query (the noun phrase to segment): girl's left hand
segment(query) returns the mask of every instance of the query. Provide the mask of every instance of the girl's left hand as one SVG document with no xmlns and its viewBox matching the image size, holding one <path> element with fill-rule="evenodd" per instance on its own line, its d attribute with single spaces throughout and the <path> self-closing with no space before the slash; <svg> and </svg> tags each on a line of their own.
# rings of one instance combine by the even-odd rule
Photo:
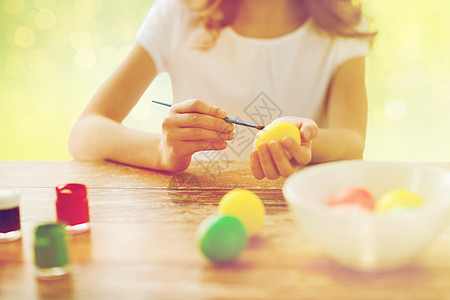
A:
<svg viewBox="0 0 450 300">
<path fill-rule="evenodd" d="M 268 143 L 261 143 L 257 150 L 253 150 L 250 156 L 250 164 L 254 177 L 259 180 L 266 177 L 269 179 L 278 179 L 280 176 L 287 177 L 303 166 L 307 165 L 311 161 L 312 155 L 312 141 L 318 134 L 319 129 L 315 122 L 311 119 L 296 117 L 283 117 L 272 122 L 288 122 L 294 124 L 299 128 L 301 137 L 301 146 L 295 140 L 290 137 L 285 137 L 281 142 L 273 140 Z"/>
</svg>

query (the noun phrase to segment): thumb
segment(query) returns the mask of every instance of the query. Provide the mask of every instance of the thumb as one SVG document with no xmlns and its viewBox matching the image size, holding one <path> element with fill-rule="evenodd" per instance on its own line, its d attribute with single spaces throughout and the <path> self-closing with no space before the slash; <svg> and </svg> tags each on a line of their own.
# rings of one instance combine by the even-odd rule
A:
<svg viewBox="0 0 450 300">
<path fill-rule="evenodd" d="M 302 120 L 298 126 L 303 140 L 307 142 L 317 137 L 318 133 L 319 130 L 317 125 L 313 120 L 309 119 L 302 119 Z"/>
</svg>

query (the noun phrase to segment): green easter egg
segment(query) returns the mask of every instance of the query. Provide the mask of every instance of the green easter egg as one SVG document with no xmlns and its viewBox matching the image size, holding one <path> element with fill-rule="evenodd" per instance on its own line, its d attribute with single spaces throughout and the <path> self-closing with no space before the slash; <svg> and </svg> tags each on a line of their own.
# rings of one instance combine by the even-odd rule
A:
<svg viewBox="0 0 450 300">
<path fill-rule="evenodd" d="M 241 222 L 236 217 L 213 215 L 204 220 L 200 225 L 197 231 L 197 238 L 200 249 L 205 256 L 210 260 L 217 263 L 221 263 L 228 262 L 236 258 L 245 247 L 247 243 L 247 236 L 245 228 Z"/>
</svg>

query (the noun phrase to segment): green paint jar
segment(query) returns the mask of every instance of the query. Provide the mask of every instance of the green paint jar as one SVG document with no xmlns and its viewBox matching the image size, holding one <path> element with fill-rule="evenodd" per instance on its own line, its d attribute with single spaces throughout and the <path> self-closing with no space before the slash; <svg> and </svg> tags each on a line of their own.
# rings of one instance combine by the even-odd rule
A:
<svg viewBox="0 0 450 300">
<path fill-rule="evenodd" d="M 35 261 L 37 277 L 40 279 L 48 280 L 57 279 L 67 274 L 69 261 L 68 256 L 67 237 L 66 239 L 65 225 L 61 223 L 48 223 L 37 226 L 35 229 L 35 238 L 34 243 Z"/>
</svg>

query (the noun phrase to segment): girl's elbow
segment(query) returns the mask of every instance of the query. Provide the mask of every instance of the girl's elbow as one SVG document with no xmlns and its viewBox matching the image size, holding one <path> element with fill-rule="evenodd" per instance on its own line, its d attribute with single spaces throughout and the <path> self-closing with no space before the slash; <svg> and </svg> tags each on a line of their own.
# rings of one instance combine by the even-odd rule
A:
<svg viewBox="0 0 450 300">
<path fill-rule="evenodd" d="M 354 157 L 356 159 L 363 159 L 365 148 L 365 137 L 360 135 L 358 135 L 355 142 Z"/>
<path fill-rule="evenodd" d="M 343 155 L 342 159 L 363 159 L 365 148 L 365 135 L 358 132 L 354 130 L 349 130 L 348 133 L 348 142 L 347 147 L 343 148 L 345 149 Z"/>
<path fill-rule="evenodd" d="M 82 159 L 83 154 L 82 151 L 83 147 L 79 147 L 82 142 L 79 137 L 80 136 L 77 131 L 78 131 L 77 124 L 75 124 L 70 133 L 68 141 L 68 150 L 73 159 L 78 160 Z"/>
<path fill-rule="evenodd" d="M 67 144 L 69 153 L 73 159 L 78 160 L 84 160 L 88 159 L 89 153 L 85 150 L 90 148 L 86 146 L 87 141 L 86 135 L 87 133 L 82 130 L 86 127 L 82 125 L 83 121 L 79 120 L 73 127 L 70 133 Z"/>
</svg>

